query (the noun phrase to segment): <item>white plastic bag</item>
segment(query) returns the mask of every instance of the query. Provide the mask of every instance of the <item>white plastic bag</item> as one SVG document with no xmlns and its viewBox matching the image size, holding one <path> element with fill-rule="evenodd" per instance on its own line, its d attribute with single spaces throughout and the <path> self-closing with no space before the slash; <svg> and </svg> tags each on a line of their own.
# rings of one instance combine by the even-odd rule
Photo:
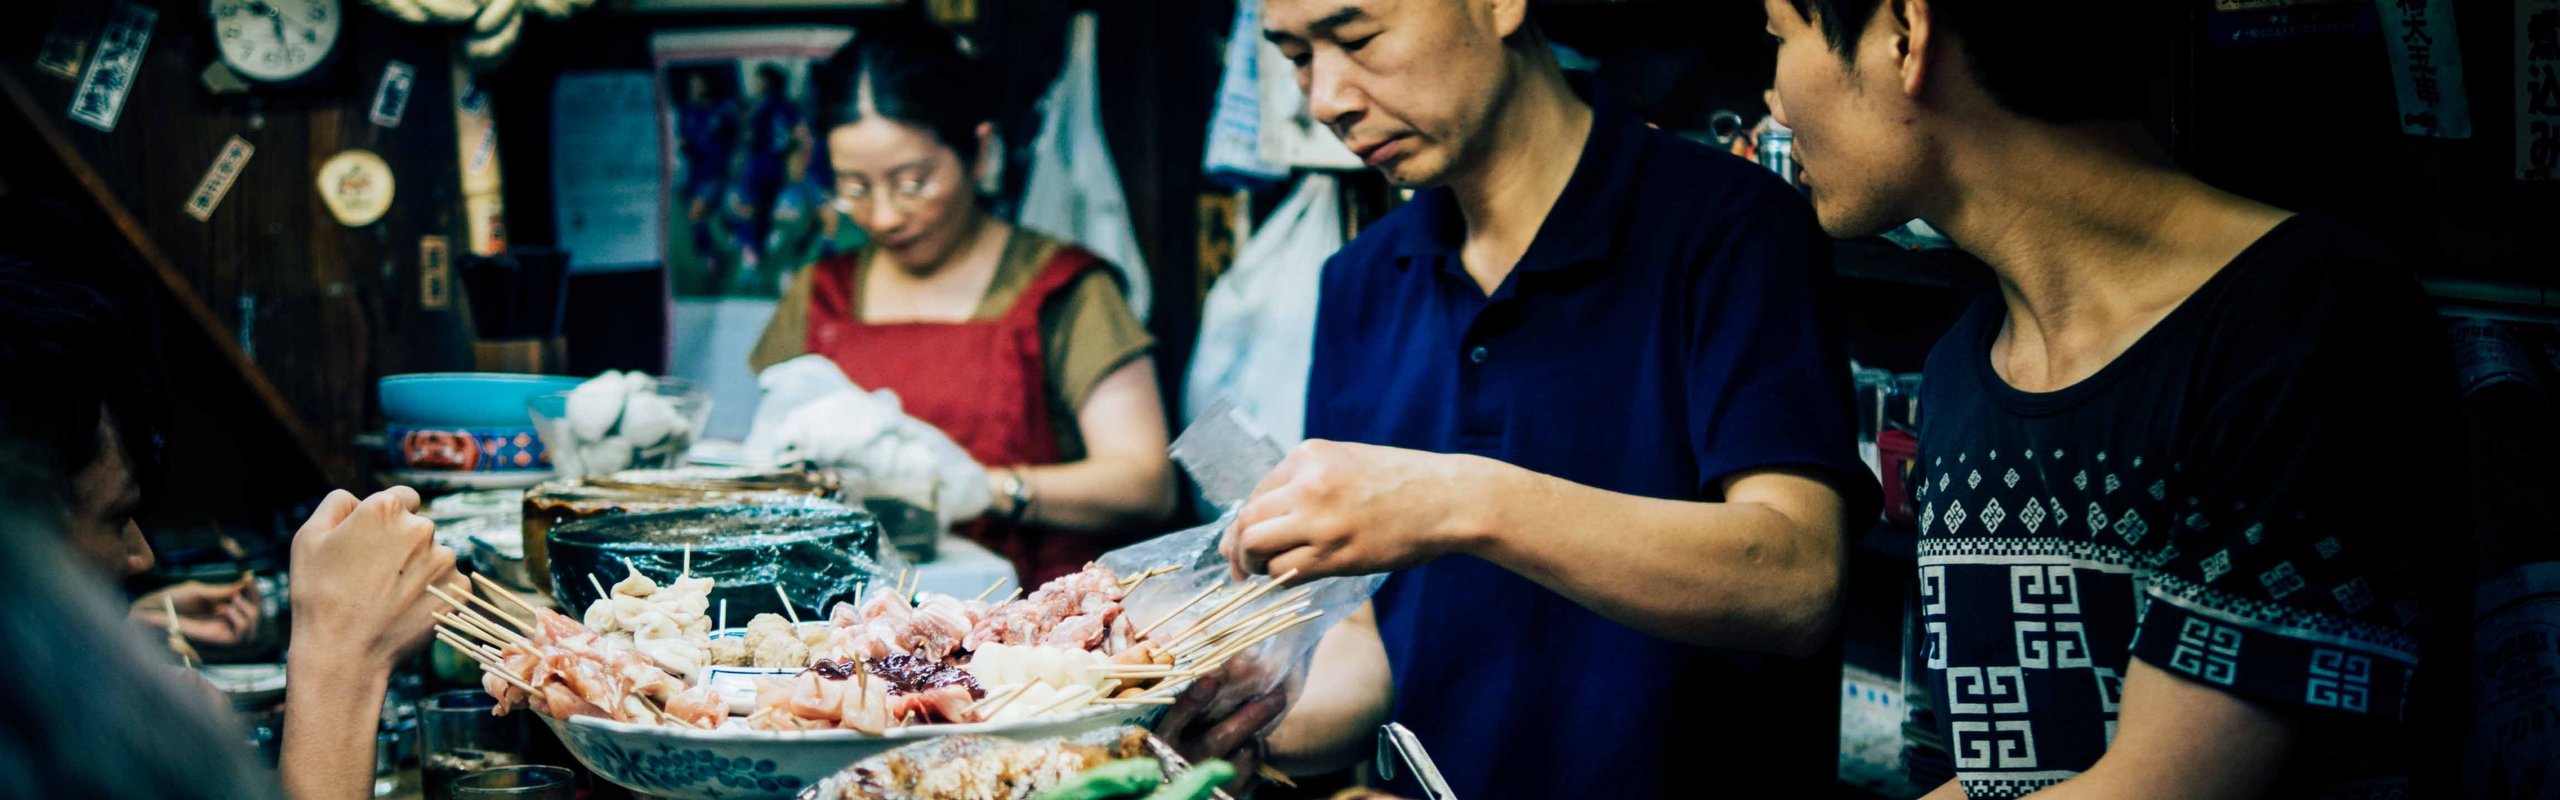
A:
<svg viewBox="0 0 2560 800">
<path fill-rule="evenodd" d="M 1285 449 L 1302 438 L 1309 365 L 1323 265 L 1344 243 L 1339 195 L 1333 175 L 1308 174 L 1264 226 L 1244 245 L 1233 267 L 1207 293 L 1200 333 L 1185 387 L 1183 412 L 1185 423 L 1197 420 L 1214 401 L 1228 399 Z"/>
<path fill-rule="evenodd" d="M 1060 75 L 1043 100 L 1044 120 L 1035 143 L 1030 175 L 1017 224 L 1079 245 L 1110 261 L 1125 281 L 1130 309 L 1143 323 L 1149 315 L 1152 284 L 1101 123 L 1097 83 L 1096 22 L 1092 11 L 1083 11 L 1072 18 L 1068 55 Z"/>
<path fill-rule="evenodd" d="M 993 491 L 984 468 L 944 432 L 905 413 L 898 395 L 887 389 L 866 391 L 848 379 L 832 361 L 813 353 L 770 366 L 758 379 L 766 391 L 744 449 L 753 462 L 765 465 L 806 463 L 839 471 L 852 483 L 932 487 L 932 504 L 943 527 L 979 517 L 993 504 Z"/>
</svg>

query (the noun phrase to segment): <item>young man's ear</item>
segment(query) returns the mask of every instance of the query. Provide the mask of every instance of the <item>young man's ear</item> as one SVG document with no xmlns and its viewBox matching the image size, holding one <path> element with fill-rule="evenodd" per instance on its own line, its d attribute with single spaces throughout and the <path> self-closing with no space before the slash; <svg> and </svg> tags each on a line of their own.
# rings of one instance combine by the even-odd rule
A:
<svg viewBox="0 0 2560 800">
<path fill-rule="evenodd" d="M 1494 24 L 1494 32 L 1499 40 L 1507 41 L 1528 27 L 1528 0 L 1489 0 L 1488 4 Z"/>
<path fill-rule="evenodd" d="M 1935 49 L 1932 0 L 1888 0 L 1875 24 L 1882 29 L 1878 33 L 1891 37 L 1888 51 L 1896 61 L 1895 67 L 1902 92 L 1909 98 L 1918 98 L 1932 76 L 1929 61 Z"/>
</svg>

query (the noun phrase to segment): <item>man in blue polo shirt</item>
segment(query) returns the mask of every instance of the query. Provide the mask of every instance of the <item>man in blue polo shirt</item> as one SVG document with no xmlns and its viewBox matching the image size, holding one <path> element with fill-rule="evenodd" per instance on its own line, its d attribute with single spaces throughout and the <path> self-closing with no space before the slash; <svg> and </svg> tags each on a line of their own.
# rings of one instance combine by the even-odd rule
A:
<svg viewBox="0 0 2560 800">
<path fill-rule="evenodd" d="M 1847 523 L 1872 515 L 1875 485 L 1855 456 L 1845 353 L 1829 322 L 1827 242 L 1802 198 L 1756 165 L 1652 129 L 1592 80 L 1562 72 L 1520 0 L 1266 0 L 1265 32 L 1295 64 L 1313 112 L 1370 165 L 1417 194 L 1325 265 L 1303 444 L 1262 483 L 1226 540 L 1229 557 L 1244 570 L 1312 577 L 1397 571 L 1372 604 L 1328 633 L 1301 698 L 1269 742 L 1278 765 L 1302 771 L 1335 768 L 1368 756 L 1376 724 L 1391 719 L 1414 729 L 1459 797 L 1662 797 L 1730 782 L 1827 787 L 1836 768 L 1836 666 L 1798 661 L 1830 641 Z"/>
</svg>

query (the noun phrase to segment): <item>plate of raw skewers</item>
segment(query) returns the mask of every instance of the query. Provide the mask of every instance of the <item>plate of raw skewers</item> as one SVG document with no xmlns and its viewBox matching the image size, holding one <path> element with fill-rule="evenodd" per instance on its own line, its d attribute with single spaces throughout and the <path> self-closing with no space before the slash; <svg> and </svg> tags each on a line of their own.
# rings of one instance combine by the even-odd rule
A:
<svg viewBox="0 0 2560 800">
<path fill-rule="evenodd" d="M 578 619 L 532 607 L 492 581 L 475 577 L 483 595 L 442 596 L 453 609 L 439 617 L 438 639 L 483 665 L 483 687 L 499 700 L 498 714 L 530 707 L 593 772 L 637 792 L 672 800 L 790 797 L 849 764 L 915 742 L 942 736 L 981 735 L 1020 740 L 1075 736 L 1125 725 L 1147 726 L 1194 680 L 1263 642 L 1319 617 L 1305 590 L 1274 591 L 1293 576 L 1235 584 L 1219 578 L 1194 593 L 1145 599 L 1144 607 L 1172 609 L 1134 620 L 1129 603 L 1142 592 L 1176 593 L 1170 565 L 1122 575 L 1099 564 L 990 602 L 997 584 L 974 600 L 912 590 L 903 572 L 895 583 L 830 609 L 823 621 L 761 615 L 740 629 L 720 629 L 708 603 L 713 581 L 686 572 L 661 585 L 637 573 L 616 583 Z"/>
</svg>

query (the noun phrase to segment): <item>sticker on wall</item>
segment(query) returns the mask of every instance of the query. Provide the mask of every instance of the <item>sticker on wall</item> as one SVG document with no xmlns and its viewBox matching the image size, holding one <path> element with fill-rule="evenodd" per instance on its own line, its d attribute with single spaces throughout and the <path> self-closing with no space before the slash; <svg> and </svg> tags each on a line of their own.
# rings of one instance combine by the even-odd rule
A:
<svg viewBox="0 0 2560 800">
<path fill-rule="evenodd" d="M 451 248 L 448 237 L 440 235 L 422 236 L 419 243 L 420 306 L 426 310 L 444 310 L 450 306 L 452 294 Z"/>
<path fill-rule="evenodd" d="M 65 4 L 56 10 L 53 22 L 37 53 L 35 64 L 41 71 L 68 80 L 77 80 L 88 55 L 93 28 L 88 25 L 95 18 L 81 12 L 88 10 L 75 4 Z"/>
<path fill-rule="evenodd" d="M 73 119 L 103 132 L 113 132 L 146 50 L 159 14 L 150 7 L 127 0 L 119 3 L 109 14 L 78 87 L 74 92 L 68 114 Z"/>
<path fill-rule="evenodd" d="M 255 147 L 238 135 L 234 135 L 229 140 L 189 197 L 184 212 L 200 222 L 207 221 L 226 195 L 254 152 Z"/>
<path fill-rule="evenodd" d="M 316 180 L 323 202 L 342 225 L 360 227 L 378 221 L 390 207 L 395 189 L 393 177 L 388 164 L 376 154 L 363 150 L 347 150 L 332 157 L 320 167 Z"/>
<path fill-rule="evenodd" d="M 404 117 L 416 76 L 415 68 L 404 62 L 394 60 L 387 62 L 371 108 L 370 118 L 375 125 L 387 128 L 397 128 Z"/>
</svg>

